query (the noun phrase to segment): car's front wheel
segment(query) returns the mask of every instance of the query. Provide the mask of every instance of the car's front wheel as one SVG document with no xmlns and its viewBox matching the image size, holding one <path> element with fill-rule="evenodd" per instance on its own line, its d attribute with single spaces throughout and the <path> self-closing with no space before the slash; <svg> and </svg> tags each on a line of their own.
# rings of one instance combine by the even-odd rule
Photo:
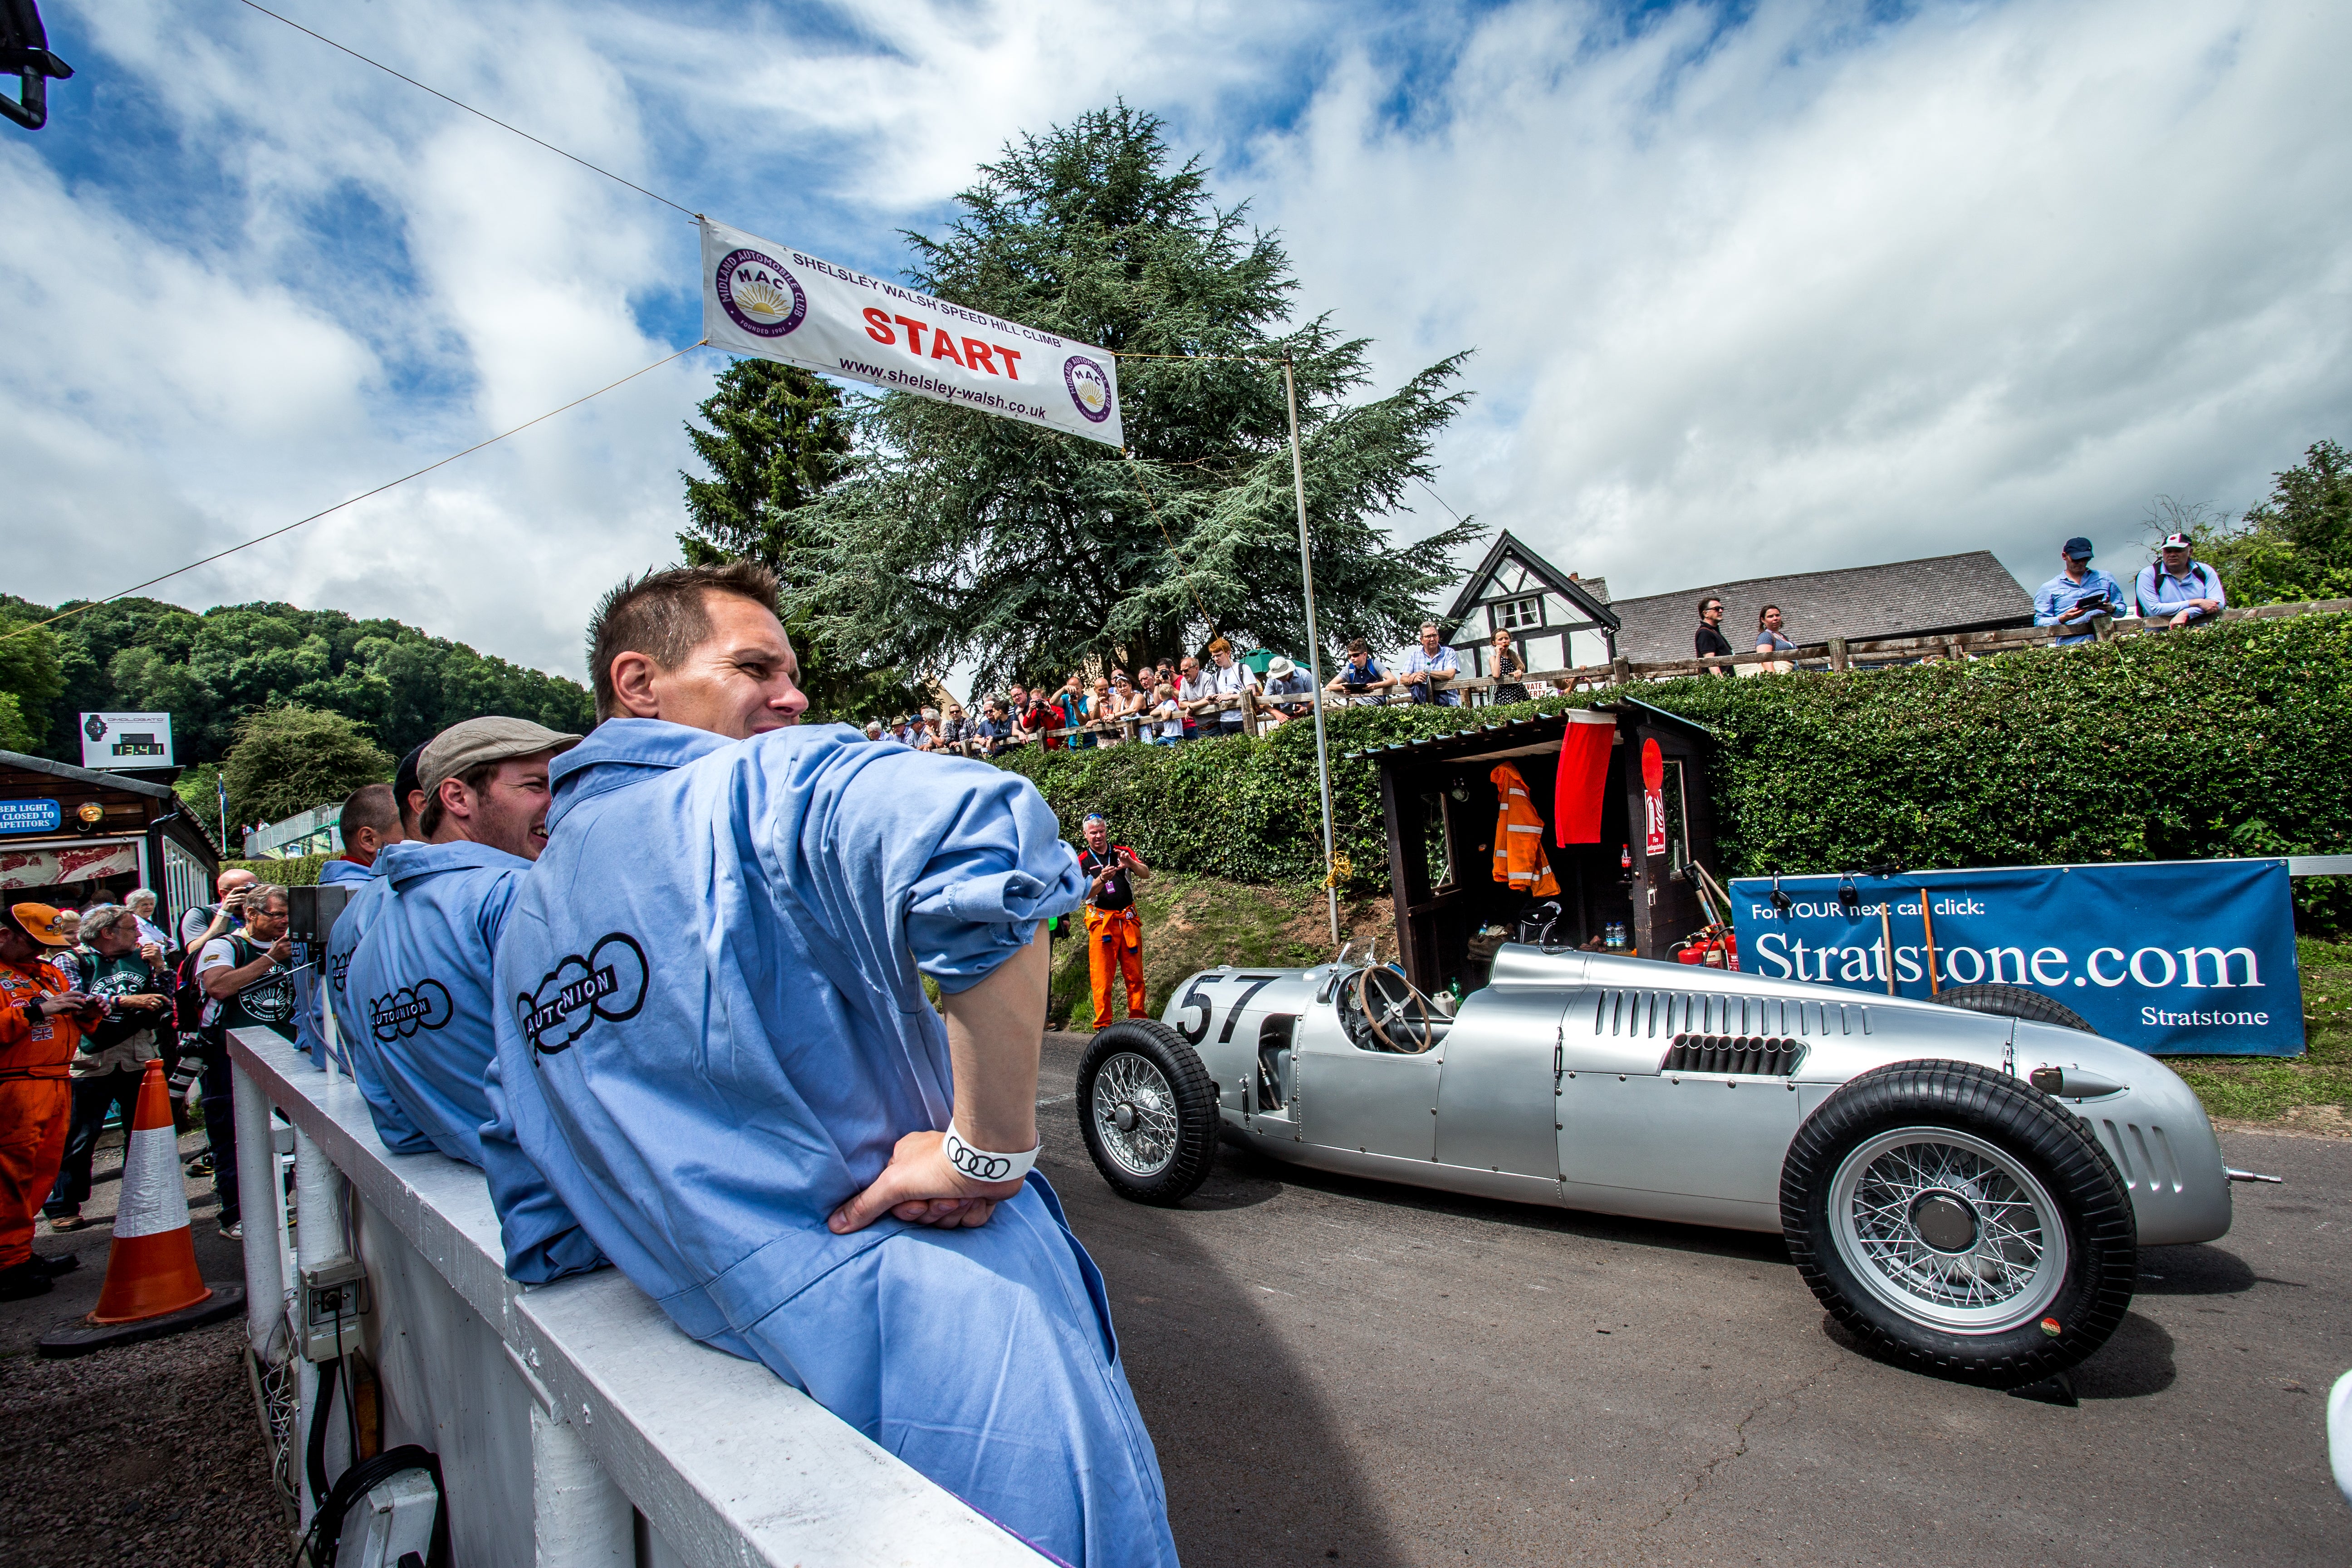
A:
<svg viewBox="0 0 2352 1568">
<path fill-rule="evenodd" d="M 1972 1064 L 1924 1060 L 1893 1065 L 1858 1077 L 1832 1095 L 1801 1129 L 1785 1159 L 1780 1193 L 1784 1234 L 1801 1275 L 1836 1320 L 1891 1360 L 1927 1373 L 1998 1387 L 2021 1386 L 2063 1371 L 2095 1352 L 2120 1324 L 2136 1286 L 2136 1226 L 2128 1195 L 2109 1158 L 2078 1119 L 2015 1078 Z"/>
<path fill-rule="evenodd" d="M 1171 1027 L 1151 1019 L 1116 1022 L 1097 1033 L 1080 1062 L 1076 1087 L 1082 1131 L 1092 1162 L 1114 1191 L 1133 1201 L 1161 1205 L 1176 1205 L 1197 1190 L 1212 1167 L 1218 1133 L 1217 1091 L 1195 1053 Z"/>
</svg>

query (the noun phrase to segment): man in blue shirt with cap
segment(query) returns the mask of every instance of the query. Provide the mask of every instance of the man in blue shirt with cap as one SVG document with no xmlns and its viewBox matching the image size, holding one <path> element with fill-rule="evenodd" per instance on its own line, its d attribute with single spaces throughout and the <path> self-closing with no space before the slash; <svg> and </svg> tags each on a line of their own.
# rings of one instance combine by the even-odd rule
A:
<svg viewBox="0 0 2352 1568">
<path fill-rule="evenodd" d="M 369 877 L 354 890 L 331 931 L 321 969 L 325 1003 L 333 1014 L 347 1070 L 352 1041 L 365 1032 L 364 1016 L 348 995 L 348 972 L 352 956 L 379 910 L 381 897 L 389 892 L 382 884 L 382 867 L 371 864 Z M 396 813 L 399 840 L 415 840 L 422 837 L 419 818 L 424 796 L 416 778 L 424 744 L 412 748 L 398 763 L 391 787 Z M 415 1152 L 427 1146 L 410 1128 L 406 1137 L 409 1147 L 398 1147 L 379 1123 L 379 1131 L 394 1152 Z"/>
<path fill-rule="evenodd" d="M 353 1072 L 385 1144 L 398 1153 L 427 1148 L 485 1170 L 501 1224 L 508 1274 L 527 1284 L 599 1266 L 598 1250 L 534 1170 L 509 1147 L 486 1152 L 480 1129 L 492 1114 L 484 1081 L 495 1047 L 491 982 L 495 952 L 517 887 L 545 843 L 549 763 L 580 738 L 513 717 L 484 717 L 456 724 L 427 742 L 418 763 L 423 841 L 390 845 L 379 858 L 383 889 L 347 967 L 345 994 L 360 1026 L 350 1044 Z"/>
<path fill-rule="evenodd" d="M 2074 646 L 2094 640 L 2094 619 L 2127 613 L 2129 603 L 2119 584 L 2105 571 L 2090 566 L 2095 549 L 2087 537 L 2076 536 L 2066 541 L 2062 550 L 2062 573 L 2045 583 L 2035 595 L 2034 625 L 2060 627 L 2054 646 Z"/>
<path fill-rule="evenodd" d="M 499 1051 L 486 1143 L 516 1140 L 614 1263 L 694 1338 L 762 1363 L 887 1449 L 1021 1537 L 1078 1568 L 1174 1568 L 1157 1458 L 1123 1375 L 1102 1281 L 1036 1171 L 1035 1098 L 1049 959 L 1042 922 L 1078 906 L 1087 886 L 1048 807 L 1027 781 L 979 762 L 864 743 L 846 726 L 798 726 L 805 706 L 766 569 L 738 563 L 664 573 L 621 587 L 602 606 L 591 634 L 600 727 L 554 764 L 549 846 L 518 893 L 499 955 Z M 938 984 L 945 1020 L 925 997 L 924 978 Z"/>
</svg>

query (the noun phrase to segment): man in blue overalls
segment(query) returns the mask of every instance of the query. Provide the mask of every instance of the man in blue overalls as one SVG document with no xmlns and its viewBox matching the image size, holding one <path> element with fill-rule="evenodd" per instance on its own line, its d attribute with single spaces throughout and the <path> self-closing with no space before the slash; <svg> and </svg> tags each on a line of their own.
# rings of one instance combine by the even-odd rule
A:
<svg viewBox="0 0 2352 1568">
<path fill-rule="evenodd" d="M 1086 887 L 1050 810 L 1027 781 L 979 762 L 864 743 L 845 725 L 797 727 L 805 706 L 766 570 L 743 563 L 657 574 L 608 597 L 591 633 L 600 728 L 555 763 L 549 846 L 517 896 L 499 956 L 499 1052 L 486 1143 L 516 1139 L 612 1260 L 693 1337 L 764 1363 L 889 1451 L 1015 1532 L 1079 1568 L 1173 1568 L 1160 1468 L 1119 1364 L 1102 1282 L 1034 1166 L 1036 1082 L 1049 958 L 1041 922 L 1079 905 Z M 946 1020 L 925 999 L 926 975 L 939 985 Z"/>
<path fill-rule="evenodd" d="M 371 864 L 368 876 L 354 890 L 335 924 L 328 942 L 321 973 L 326 1005 L 332 1012 L 348 1070 L 350 1042 L 366 1032 L 363 1013 L 347 994 L 350 959 L 379 910 L 381 900 L 390 892 L 383 884 L 381 865 Z M 397 765 L 391 788 L 397 815 L 398 841 L 421 838 L 420 815 L 424 799 L 416 771 L 425 748 L 421 743 L 404 755 Z"/>
<path fill-rule="evenodd" d="M 383 849 L 404 837 L 392 784 L 375 783 L 353 791 L 344 802 L 338 823 L 343 852 L 321 865 L 318 879 L 320 886 L 343 886 L 355 891 L 381 877 L 375 861 Z M 323 1071 L 328 1051 L 324 1025 L 328 995 L 328 950 L 321 944 L 296 943 L 293 976 L 297 995 L 297 1046 Z M 348 1047 L 339 1039 L 336 1056 L 344 1071 L 349 1071 Z"/>
<path fill-rule="evenodd" d="M 426 744 L 418 763 L 423 839 L 388 846 L 378 860 L 384 888 L 347 967 L 345 992 L 360 1026 L 349 1044 L 353 1073 L 385 1146 L 403 1154 L 428 1148 L 485 1170 L 501 1224 L 508 1274 L 528 1284 L 599 1266 L 597 1249 L 533 1168 L 508 1145 L 486 1152 L 480 1129 L 492 1114 L 484 1080 L 494 1051 L 492 963 L 515 889 L 545 842 L 549 764 L 576 737 L 515 718 L 485 717 L 453 725 Z"/>
</svg>

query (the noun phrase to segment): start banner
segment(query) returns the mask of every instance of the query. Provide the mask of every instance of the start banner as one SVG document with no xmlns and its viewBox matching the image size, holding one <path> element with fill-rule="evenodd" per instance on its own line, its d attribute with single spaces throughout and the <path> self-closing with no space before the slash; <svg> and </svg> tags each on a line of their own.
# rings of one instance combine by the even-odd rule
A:
<svg viewBox="0 0 2352 1568">
<path fill-rule="evenodd" d="M 1891 989 L 1906 997 L 1928 998 L 1929 951 L 1938 987 L 1997 984 L 2027 987 L 2063 1003 L 2107 1038 L 2155 1054 L 2297 1055 L 2305 1042 L 2288 865 L 2279 858 L 1999 868 L 1899 874 L 1891 878 L 1821 876 L 1737 879 L 1730 883 L 1741 970 L 1769 977 L 1826 983 L 1884 994 Z"/>
<path fill-rule="evenodd" d="M 1124 443 L 1114 358 L 1100 349 L 971 310 L 707 220 L 701 221 L 703 333 L 715 347 L 944 401 L 1119 447 Z"/>
</svg>

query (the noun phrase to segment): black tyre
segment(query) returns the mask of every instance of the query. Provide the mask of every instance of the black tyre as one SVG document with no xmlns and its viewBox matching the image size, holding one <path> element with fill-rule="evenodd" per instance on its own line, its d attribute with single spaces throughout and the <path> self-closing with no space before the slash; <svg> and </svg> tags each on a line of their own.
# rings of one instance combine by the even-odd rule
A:
<svg viewBox="0 0 2352 1568">
<path fill-rule="evenodd" d="M 2095 1352 L 2122 1322 L 2136 1285 L 2137 1224 L 2123 1181 L 2085 1125 L 2038 1091 L 2001 1072 L 1955 1061 L 1917 1061 L 1887 1066 L 1855 1078 L 1832 1096 L 1801 1127 L 1785 1159 L 1780 1195 L 1786 1242 L 1802 1277 L 1833 1317 L 1882 1356 L 1919 1372 L 1994 1387 L 2017 1387 L 2060 1373 Z"/>
<path fill-rule="evenodd" d="M 1080 1063 L 1075 1089 L 1080 1124 L 1092 1162 L 1113 1190 L 1134 1202 L 1173 1206 L 1195 1192 L 1209 1173 L 1217 1142 L 1219 1119 L 1216 1090 L 1196 1054 L 1171 1027 L 1153 1020 L 1129 1019 L 1098 1030 Z"/>
<path fill-rule="evenodd" d="M 1937 999 L 1943 1005 L 1980 1013 L 2050 1024 L 2095 1035 L 2095 1029 L 2076 1012 L 2043 994 L 2022 986 L 1988 984 L 1945 988 Z"/>
</svg>

